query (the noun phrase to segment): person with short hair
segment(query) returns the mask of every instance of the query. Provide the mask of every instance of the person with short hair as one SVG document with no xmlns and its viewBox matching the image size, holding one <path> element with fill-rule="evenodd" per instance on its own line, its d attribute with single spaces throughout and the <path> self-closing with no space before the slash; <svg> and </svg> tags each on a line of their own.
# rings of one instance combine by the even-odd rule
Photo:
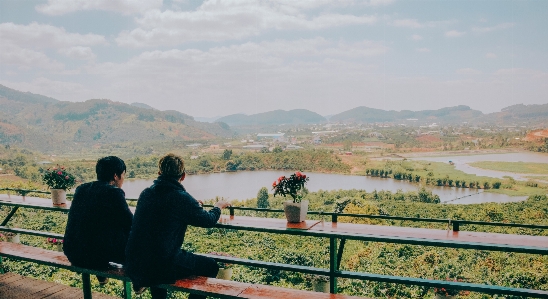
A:
<svg viewBox="0 0 548 299">
<path fill-rule="evenodd" d="M 221 209 L 228 207 L 229 203 L 225 201 L 218 201 L 210 211 L 205 211 L 202 206 L 202 202 L 197 200 L 190 195 L 181 183 L 186 177 L 183 158 L 173 154 L 167 154 L 158 161 L 159 175 L 151 187 L 144 189 L 139 197 L 135 213 L 133 224 L 126 249 L 126 257 L 125 272 L 133 282 L 134 290 L 139 293 L 143 287 L 149 287 L 153 299 L 163 299 L 167 297 L 167 290 L 155 286 L 159 284 L 168 284 L 173 283 L 178 279 L 191 275 L 215 277 L 218 271 L 218 265 L 214 259 L 196 255 L 181 249 L 186 231 L 188 225 L 207 228 L 214 227 L 221 215 Z M 188 299 L 206 298 L 191 293 Z"/>
<path fill-rule="evenodd" d="M 96 166 L 97 181 L 83 184 L 76 188 L 69 212 L 64 238 L 63 251 L 71 263 L 75 266 L 99 270 L 105 270 L 109 268 L 109 262 L 121 264 L 125 263 L 125 249 L 133 219 L 133 215 L 129 208 L 125 198 L 125 193 L 121 188 L 124 182 L 126 170 L 126 166 L 123 160 L 115 156 L 108 156 L 98 160 Z M 108 278 L 97 276 L 100 284 L 106 284 Z"/>
</svg>

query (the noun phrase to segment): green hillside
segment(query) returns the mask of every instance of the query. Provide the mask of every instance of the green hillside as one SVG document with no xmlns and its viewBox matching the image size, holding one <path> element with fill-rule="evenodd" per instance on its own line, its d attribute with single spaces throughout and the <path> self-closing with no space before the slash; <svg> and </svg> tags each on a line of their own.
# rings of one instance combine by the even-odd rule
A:
<svg viewBox="0 0 548 299">
<path fill-rule="evenodd" d="M 204 123 L 195 121 L 192 116 L 176 111 L 161 111 L 103 99 L 95 99 L 77 103 L 60 101 L 35 94 L 21 92 L 1 86 L 0 105 L 0 144 L 20 145 L 26 148 L 47 152 L 72 152 L 87 148 L 100 146 L 104 144 L 114 145 L 124 143 L 161 142 L 204 140 L 234 135 L 229 126 L 223 123 Z"/>
</svg>

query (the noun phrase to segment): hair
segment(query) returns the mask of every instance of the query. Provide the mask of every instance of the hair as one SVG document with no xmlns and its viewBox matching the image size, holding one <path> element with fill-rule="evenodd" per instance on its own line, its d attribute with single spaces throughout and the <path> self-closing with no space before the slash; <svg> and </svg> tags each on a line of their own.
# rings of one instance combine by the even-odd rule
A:
<svg viewBox="0 0 548 299">
<path fill-rule="evenodd" d="M 158 164 L 159 170 L 159 174 L 175 178 L 180 178 L 185 171 L 184 160 L 180 156 L 170 153 L 160 159 Z"/>
<path fill-rule="evenodd" d="M 123 160 L 115 156 L 110 156 L 101 158 L 97 161 L 96 168 L 97 180 L 102 181 L 106 181 L 110 182 L 110 181 L 114 180 L 114 175 L 121 176 L 124 171 L 126 171 L 126 166 Z"/>
</svg>

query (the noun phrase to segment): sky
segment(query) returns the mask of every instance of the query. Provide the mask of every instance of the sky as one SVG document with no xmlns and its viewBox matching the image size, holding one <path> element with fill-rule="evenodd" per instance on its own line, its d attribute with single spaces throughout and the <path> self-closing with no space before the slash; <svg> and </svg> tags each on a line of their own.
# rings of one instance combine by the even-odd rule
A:
<svg viewBox="0 0 548 299">
<path fill-rule="evenodd" d="M 323 115 L 332 115 L 360 106 L 389 110 L 422 110 L 464 105 L 488 113 L 516 104 L 547 104 L 548 96 L 548 1 L 542 0 L 180 0 L 0 0 L 0 84 L 17 90 L 45 95 L 59 100 L 77 102 L 92 99 L 106 99 L 127 103 L 140 102 L 161 110 L 175 110 L 197 117 L 213 117 L 239 113 L 252 114 L 275 110 L 307 109 Z"/>
</svg>

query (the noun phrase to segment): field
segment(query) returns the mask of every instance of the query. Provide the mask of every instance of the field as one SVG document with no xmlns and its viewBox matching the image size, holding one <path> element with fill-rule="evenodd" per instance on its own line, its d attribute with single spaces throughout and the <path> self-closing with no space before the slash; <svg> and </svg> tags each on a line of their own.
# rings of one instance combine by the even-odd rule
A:
<svg viewBox="0 0 548 299">
<path fill-rule="evenodd" d="M 491 170 L 510 172 L 519 173 L 548 175 L 548 164 L 544 163 L 517 162 L 511 162 L 489 161 L 481 161 L 468 164 L 471 166 Z"/>
</svg>

